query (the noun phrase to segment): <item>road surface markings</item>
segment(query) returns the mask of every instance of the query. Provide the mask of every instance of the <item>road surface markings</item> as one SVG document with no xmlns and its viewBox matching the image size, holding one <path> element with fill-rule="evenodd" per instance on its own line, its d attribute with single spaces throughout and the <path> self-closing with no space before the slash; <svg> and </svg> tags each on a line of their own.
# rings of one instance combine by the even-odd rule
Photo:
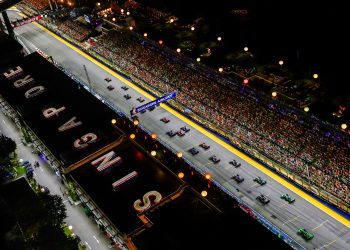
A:
<svg viewBox="0 0 350 250">
<path fill-rule="evenodd" d="M 97 239 L 95 235 L 93 235 L 93 238 L 98 242 L 96 243 L 100 244 L 99 240 Z"/>
<path fill-rule="evenodd" d="M 85 241 L 85 244 L 89 247 L 87 248 L 92 249 L 90 245 Z"/>
<path fill-rule="evenodd" d="M 327 247 L 337 241 L 335 240 L 332 241 L 327 244 L 326 244 L 316 250 L 320 250 L 326 247 Z"/>
<path fill-rule="evenodd" d="M 312 229 L 312 231 L 314 231 L 319 228 L 323 226 L 323 224 L 324 224 L 329 221 L 327 220 L 323 222 L 318 226 Z"/>
<path fill-rule="evenodd" d="M 7 123 L 3 120 L 2 120 L 5 125 Z"/>
<path fill-rule="evenodd" d="M 318 208 L 350 229 L 350 220 L 338 213 L 304 191 L 278 175 L 267 168 L 253 159 L 243 153 L 224 141 L 220 139 L 199 125 L 175 110 L 165 104 L 161 104 L 159 105 L 170 113 L 208 137 L 209 138 L 217 143 L 259 170 L 265 174 L 269 176 L 282 185 Z M 131 87 L 138 92 L 144 96 L 152 101 L 157 99 L 139 87 L 135 84 L 129 81 L 117 73 L 93 58 L 73 45 L 67 42 L 62 38 L 55 34 L 36 22 L 32 23 L 46 32 L 82 56 L 89 60 L 93 63 L 118 79 L 125 84 Z"/>
<path fill-rule="evenodd" d="M 41 166 L 39 167 L 42 172 L 44 172 L 43 168 Z"/>
<path fill-rule="evenodd" d="M 283 223 L 283 225 L 287 225 L 286 224 L 296 220 L 300 217 L 302 216 L 300 215 L 297 216 Z"/>
<path fill-rule="evenodd" d="M 260 185 L 256 183 L 255 183 L 251 186 L 249 187 L 251 188 L 258 187 Z"/>
</svg>

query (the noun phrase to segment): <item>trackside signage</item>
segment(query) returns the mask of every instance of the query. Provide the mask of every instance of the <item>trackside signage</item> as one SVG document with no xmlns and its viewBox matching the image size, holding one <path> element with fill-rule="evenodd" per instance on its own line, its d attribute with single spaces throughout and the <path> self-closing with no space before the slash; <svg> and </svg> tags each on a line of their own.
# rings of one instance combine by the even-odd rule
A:
<svg viewBox="0 0 350 250">
<path fill-rule="evenodd" d="M 153 107 L 159 104 L 175 97 L 176 95 L 176 91 L 172 92 L 155 100 L 145 104 L 141 106 L 136 108 L 133 112 L 135 114 L 142 111 Z"/>
</svg>

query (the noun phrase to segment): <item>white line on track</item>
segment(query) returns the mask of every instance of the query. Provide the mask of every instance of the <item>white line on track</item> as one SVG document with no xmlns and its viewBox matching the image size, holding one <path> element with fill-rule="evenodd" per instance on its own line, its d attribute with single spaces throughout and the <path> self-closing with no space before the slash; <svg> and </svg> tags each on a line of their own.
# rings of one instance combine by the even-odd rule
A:
<svg viewBox="0 0 350 250">
<path fill-rule="evenodd" d="M 323 226 L 323 224 L 324 224 L 329 221 L 327 220 L 321 223 L 321 224 L 311 230 L 313 231 Z"/>
<path fill-rule="evenodd" d="M 326 247 L 327 247 L 337 241 L 335 240 L 334 240 L 330 242 L 317 249 L 318 250 L 320 250 Z"/>
<path fill-rule="evenodd" d="M 92 249 L 90 245 L 85 241 L 85 244 L 89 247 L 87 248 Z"/>
<path fill-rule="evenodd" d="M 93 235 L 93 238 L 98 242 L 96 243 L 100 244 L 99 240 L 97 239 L 95 235 Z"/>
</svg>

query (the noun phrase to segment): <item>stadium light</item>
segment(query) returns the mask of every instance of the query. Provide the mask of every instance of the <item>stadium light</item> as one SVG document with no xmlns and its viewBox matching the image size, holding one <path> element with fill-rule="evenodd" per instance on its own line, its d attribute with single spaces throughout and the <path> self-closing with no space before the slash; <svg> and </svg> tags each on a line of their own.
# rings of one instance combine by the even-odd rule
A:
<svg viewBox="0 0 350 250">
<path fill-rule="evenodd" d="M 277 96 L 277 92 L 273 91 L 275 92 L 272 92 L 272 97 L 276 97 Z"/>
<path fill-rule="evenodd" d="M 181 180 L 184 176 L 184 173 L 182 172 L 181 171 L 178 175 L 178 176 Z"/>
<path fill-rule="evenodd" d="M 201 60 L 199 57 L 195 60 L 198 62 L 202 61 Z"/>
<path fill-rule="evenodd" d="M 116 119 L 112 119 L 111 122 L 114 126 L 116 123 Z"/>
<path fill-rule="evenodd" d="M 248 51 L 248 47 L 244 47 L 244 51 L 247 52 Z"/>
<path fill-rule="evenodd" d="M 223 68 L 221 67 L 217 70 L 221 73 L 223 72 Z"/>
<path fill-rule="evenodd" d="M 145 32 L 143 36 L 146 37 L 149 35 L 146 33 Z"/>
<path fill-rule="evenodd" d="M 116 20 L 113 16 L 112 21 L 114 22 Z"/>
<path fill-rule="evenodd" d="M 181 153 L 183 152 L 177 152 L 177 157 L 180 158 L 181 158 L 183 154 Z"/>
<path fill-rule="evenodd" d="M 206 192 L 208 191 L 203 190 L 201 193 L 202 197 L 206 197 L 208 193 Z"/>
<path fill-rule="evenodd" d="M 282 60 L 281 61 L 280 59 L 279 64 L 281 67 L 284 63 L 284 61 Z"/>
<path fill-rule="evenodd" d="M 135 134 L 130 134 L 130 139 L 134 139 L 135 138 Z"/>
<path fill-rule="evenodd" d="M 195 29 L 194 25 L 193 27 L 192 25 L 191 30 L 194 31 Z"/>
<path fill-rule="evenodd" d="M 309 107 L 304 107 L 304 111 L 307 112 L 309 111 Z"/>
<path fill-rule="evenodd" d="M 154 132 L 153 134 L 152 132 L 151 137 L 153 140 L 156 140 L 157 136 Z"/>
<path fill-rule="evenodd" d="M 347 124 L 343 123 L 342 125 L 341 123 L 341 127 L 344 131 L 347 127 Z"/>
<path fill-rule="evenodd" d="M 222 40 L 222 37 L 219 36 L 218 38 L 217 36 L 217 40 L 220 41 Z"/>
<path fill-rule="evenodd" d="M 319 77 L 317 73 L 315 73 L 314 75 L 313 73 L 313 78 L 316 79 Z"/>
<path fill-rule="evenodd" d="M 154 151 L 151 151 L 151 155 L 154 156 L 156 156 L 156 151 L 152 150 Z"/>
<path fill-rule="evenodd" d="M 175 50 L 179 53 L 182 51 L 180 50 L 182 49 L 178 48 Z"/>
</svg>

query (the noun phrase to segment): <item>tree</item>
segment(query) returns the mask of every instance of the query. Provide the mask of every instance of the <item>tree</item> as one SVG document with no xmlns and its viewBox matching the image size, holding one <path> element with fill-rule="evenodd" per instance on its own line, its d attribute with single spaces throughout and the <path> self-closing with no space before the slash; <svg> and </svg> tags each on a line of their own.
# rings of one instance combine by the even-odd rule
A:
<svg viewBox="0 0 350 250">
<path fill-rule="evenodd" d="M 10 154 L 16 150 L 16 144 L 12 139 L 7 137 L 3 135 L 0 135 L 0 161 L 3 161 L 4 159 L 8 159 Z"/>
<path fill-rule="evenodd" d="M 33 249 L 42 250 L 48 250 L 46 249 L 55 250 L 78 250 L 79 239 L 75 237 L 67 236 L 64 233 L 61 227 L 57 225 L 48 225 L 41 227 L 38 232 L 31 241 L 29 245 L 32 245 Z"/>
<path fill-rule="evenodd" d="M 66 213 L 66 209 L 65 205 L 64 205 L 61 197 L 57 195 L 52 195 L 44 193 L 40 193 L 39 196 L 44 206 L 47 213 L 48 218 L 47 219 L 49 223 L 53 225 L 60 226 L 63 222 L 63 220 L 67 217 Z"/>
</svg>

